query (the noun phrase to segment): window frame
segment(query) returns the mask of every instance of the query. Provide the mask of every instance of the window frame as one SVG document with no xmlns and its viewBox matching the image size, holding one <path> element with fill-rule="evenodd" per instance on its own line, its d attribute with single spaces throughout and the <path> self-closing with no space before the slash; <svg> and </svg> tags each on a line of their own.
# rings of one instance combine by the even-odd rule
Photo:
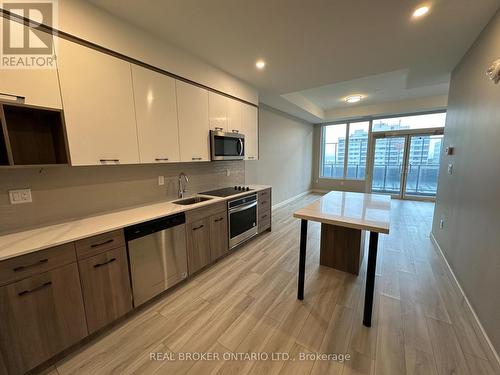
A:
<svg viewBox="0 0 500 375">
<path fill-rule="evenodd" d="M 357 181 L 364 182 L 367 178 L 367 168 L 371 143 L 372 118 L 359 118 L 351 120 L 334 122 L 321 124 L 320 143 L 319 171 L 318 176 L 319 179 L 335 180 L 340 181 Z M 325 128 L 328 126 L 334 126 L 336 125 L 346 125 L 345 134 L 345 140 L 346 138 L 344 153 L 344 160 L 343 177 L 333 177 L 323 176 L 323 172 L 325 147 L 325 143 L 324 139 L 325 135 Z M 365 174 L 363 178 L 355 178 L 347 177 L 349 153 L 349 147 L 350 141 L 349 136 L 350 124 L 359 123 L 361 122 L 368 122 L 367 154 L 365 160 Z"/>
</svg>

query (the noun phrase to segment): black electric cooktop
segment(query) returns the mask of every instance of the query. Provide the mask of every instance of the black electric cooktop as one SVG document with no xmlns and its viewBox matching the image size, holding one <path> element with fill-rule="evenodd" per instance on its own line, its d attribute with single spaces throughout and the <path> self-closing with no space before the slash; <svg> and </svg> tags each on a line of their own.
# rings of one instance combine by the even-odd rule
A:
<svg viewBox="0 0 500 375">
<path fill-rule="evenodd" d="M 230 187 L 213 190 L 200 193 L 200 194 L 221 197 L 226 197 L 244 192 L 250 191 L 254 190 L 248 187 L 242 186 L 233 186 L 235 187 Z"/>
</svg>

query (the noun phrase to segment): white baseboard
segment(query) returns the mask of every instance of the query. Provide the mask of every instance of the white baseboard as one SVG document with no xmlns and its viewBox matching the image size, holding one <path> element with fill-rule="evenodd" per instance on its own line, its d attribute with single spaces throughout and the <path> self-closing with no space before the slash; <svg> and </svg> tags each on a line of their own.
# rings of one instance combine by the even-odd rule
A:
<svg viewBox="0 0 500 375">
<path fill-rule="evenodd" d="M 437 251 L 445 265 L 447 270 L 451 276 L 451 281 L 455 284 L 455 288 L 459 291 L 461 295 L 464 299 L 466 306 L 474 320 L 473 324 L 475 324 L 477 329 L 475 329 L 477 335 L 481 335 L 488 346 L 492 356 L 488 355 L 488 358 L 494 358 L 497 362 L 491 364 L 497 368 L 500 368 L 500 358 L 487 334 L 470 302 L 467 297 L 454 273 L 443 252 L 440 246 L 435 238 L 433 233 L 431 231 L 430 235 L 430 239 Z"/>
<path fill-rule="evenodd" d="M 310 193 L 311 191 L 312 190 L 308 190 L 306 191 L 301 193 L 286 200 L 276 204 L 272 206 L 272 210 L 276 209 L 280 207 L 284 206 L 289 203 L 297 199 Z"/>
</svg>

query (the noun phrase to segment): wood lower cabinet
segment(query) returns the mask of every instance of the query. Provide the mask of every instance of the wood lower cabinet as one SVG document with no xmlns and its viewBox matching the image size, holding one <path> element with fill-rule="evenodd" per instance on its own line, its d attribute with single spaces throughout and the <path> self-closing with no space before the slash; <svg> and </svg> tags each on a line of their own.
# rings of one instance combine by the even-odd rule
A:
<svg viewBox="0 0 500 375">
<path fill-rule="evenodd" d="M 211 259 L 210 250 L 210 218 L 209 217 L 186 224 L 186 240 L 188 259 L 188 268 L 189 274 L 193 274 L 210 263 Z"/>
<path fill-rule="evenodd" d="M 210 247 L 211 261 L 214 261 L 227 254 L 228 250 L 228 230 L 227 215 L 227 211 L 224 211 L 210 217 Z"/>
<path fill-rule="evenodd" d="M 79 261 L 78 264 L 80 272 L 81 283 L 89 333 L 90 334 L 107 325 L 125 314 L 132 309 L 132 299 L 126 251 L 126 247 L 122 247 Z"/>
<path fill-rule="evenodd" d="M 8 374 L 21 374 L 26 372 L 79 341 L 87 335 L 87 329 L 77 263 L 72 263 L 5 286 L 0 288 L 0 355 Z"/>
<path fill-rule="evenodd" d="M 271 209 L 271 189 L 266 189 L 258 192 L 258 208 L 257 212 L 258 218 L 258 233 L 261 233 L 267 230 L 271 229 L 272 210 Z"/>
</svg>

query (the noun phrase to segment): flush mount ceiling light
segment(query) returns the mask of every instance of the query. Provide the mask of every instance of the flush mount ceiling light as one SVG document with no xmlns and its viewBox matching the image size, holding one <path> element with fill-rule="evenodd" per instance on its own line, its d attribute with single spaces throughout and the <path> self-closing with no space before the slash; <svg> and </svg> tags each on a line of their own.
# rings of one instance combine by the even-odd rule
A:
<svg viewBox="0 0 500 375">
<path fill-rule="evenodd" d="M 348 96 L 345 98 L 345 102 L 350 104 L 359 102 L 363 97 L 361 96 L 363 95 L 355 94 L 357 95 L 352 95 Z"/>
<path fill-rule="evenodd" d="M 423 16 L 429 12 L 430 8 L 429 6 L 420 6 L 420 7 L 416 9 L 413 13 L 413 18 L 418 18 Z"/>
<path fill-rule="evenodd" d="M 265 61 L 261 60 L 258 60 L 255 65 L 257 69 L 262 70 L 266 65 Z"/>
</svg>

